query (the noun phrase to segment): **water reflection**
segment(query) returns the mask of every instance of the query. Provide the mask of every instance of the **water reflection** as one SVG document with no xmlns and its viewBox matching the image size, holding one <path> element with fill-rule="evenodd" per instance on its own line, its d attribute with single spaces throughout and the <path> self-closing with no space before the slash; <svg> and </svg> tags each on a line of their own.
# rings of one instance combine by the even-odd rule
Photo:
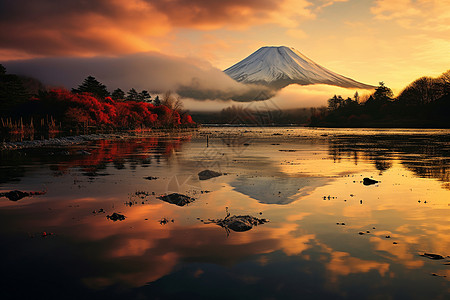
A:
<svg viewBox="0 0 450 300">
<path fill-rule="evenodd" d="M 323 186 L 329 182 L 329 179 L 324 178 L 312 177 L 255 177 L 241 176 L 232 183 L 231 183 L 236 191 L 237 191 L 259 201 L 260 203 L 285 205 L 297 200 L 297 199 L 308 195 L 318 187 Z"/>
<path fill-rule="evenodd" d="M 356 165 L 361 158 L 372 162 L 380 174 L 392 167 L 392 160 L 400 160 L 403 165 L 409 170 L 413 171 L 417 176 L 425 178 L 435 178 L 445 183 L 444 186 L 448 189 L 450 180 L 450 135 L 446 134 L 438 135 L 384 135 L 357 136 L 359 135 L 338 136 L 330 139 L 329 150 L 329 154 L 335 160 L 347 159 L 352 160 Z"/>
<path fill-rule="evenodd" d="M 448 293 L 450 250 L 449 191 L 441 188 L 440 177 L 424 176 L 410 167 L 412 162 L 431 168 L 429 161 L 442 161 L 441 167 L 446 170 L 448 148 L 445 137 L 397 138 L 390 136 L 375 137 L 337 136 L 318 139 L 322 132 L 306 137 L 306 132 L 292 133 L 303 137 L 288 139 L 274 134 L 286 129 L 274 129 L 261 138 L 258 134 L 247 140 L 249 144 L 238 151 L 227 145 L 220 146 L 212 137 L 209 145 L 228 158 L 222 176 L 200 181 L 196 175 L 205 168 L 199 161 L 206 148 L 204 135 L 142 138 L 124 141 L 102 141 L 74 147 L 9 152 L 1 154 L 15 159 L 1 161 L 3 182 L 0 192 L 12 190 L 39 191 L 44 185 L 48 192 L 14 202 L 0 197 L 0 235 L 4 247 L 0 247 L 1 264 L 6 271 L 1 277 L 5 298 L 32 298 L 45 292 L 45 299 L 163 299 L 195 298 L 202 299 L 256 298 L 267 299 L 353 299 L 357 298 L 444 299 Z M 207 220 L 223 220 L 228 209 L 232 216 L 252 216 L 270 221 L 242 232 L 232 230 L 227 233 L 214 223 L 207 224 Z M 194 198 L 188 205 L 178 206 L 160 199 L 172 191 Z M 441 254 L 445 258 L 438 262 L 419 255 L 425 252 Z M 363 177 L 376 176 L 380 183 L 368 186 L 362 183 Z M 125 215 L 125 220 L 114 222 L 106 217 L 114 214 Z M 21 169 L 15 176 L 22 181 L 12 181 L 8 170 Z"/>
<path fill-rule="evenodd" d="M 38 149 L 26 149 L 14 151 L 0 151 L 0 183 L 4 183 L 12 181 L 17 181 L 26 175 L 26 171 L 36 165 L 49 165 L 55 176 L 61 176 L 71 168 L 81 168 L 83 175 L 90 177 L 105 176 L 109 174 L 99 172 L 106 169 L 110 163 L 118 170 L 125 169 L 127 165 L 130 169 L 134 169 L 138 166 L 147 167 L 153 164 L 161 164 L 162 160 L 166 162 L 179 152 L 182 144 L 190 140 L 190 135 L 186 135 L 173 138 L 159 137 L 138 138 L 131 140 L 101 140 L 92 142 L 86 145 L 53 148 L 49 147 Z"/>
</svg>

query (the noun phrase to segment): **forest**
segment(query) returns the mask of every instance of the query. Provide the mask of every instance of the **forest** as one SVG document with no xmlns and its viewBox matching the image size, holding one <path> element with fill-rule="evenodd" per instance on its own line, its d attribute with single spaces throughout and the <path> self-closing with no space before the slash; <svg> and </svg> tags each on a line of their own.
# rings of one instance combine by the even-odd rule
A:
<svg viewBox="0 0 450 300">
<path fill-rule="evenodd" d="M 335 95 L 328 100 L 328 107 L 314 109 L 310 118 L 309 126 L 334 127 L 394 127 L 427 128 L 450 128 L 450 69 L 436 78 L 428 77 L 422 77 L 414 81 L 402 90 L 396 98 L 391 90 L 382 81 L 372 94 L 361 98 L 356 91 L 353 98 L 344 99 L 340 96 Z"/>
<path fill-rule="evenodd" d="M 106 86 L 92 76 L 88 76 L 79 86 L 70 91 L 62 88 L 47 88 L 36 79 L 6 73 L 6 69 L 0 64 L 0 114 L 1 122 L 0 126 L 2 133 L 10 133 L 28 131 L 59 131 L 87 129 L 98 130 L 117 130 L 190 127 L 195 125 L 190 115 L 182 109 L 181 100 L 168 92 L 161 97 L 157 96 L 153 99 L 147 90 L 139 92 L 132 88 L 126 94 L 120 89 L 116 89 L 110 94 Z"/>
</svg>

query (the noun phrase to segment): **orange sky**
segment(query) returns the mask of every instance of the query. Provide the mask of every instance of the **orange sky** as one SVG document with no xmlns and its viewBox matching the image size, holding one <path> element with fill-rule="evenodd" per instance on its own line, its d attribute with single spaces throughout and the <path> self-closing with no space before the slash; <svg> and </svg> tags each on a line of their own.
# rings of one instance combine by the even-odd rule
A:
<svg viewBox="0 0 450 300">
<path fill-rule="evenodd" d="M 384 81 L 397 92 L 410 82 L 423 75 L 436 76 L 450 68 L 450 0 L 243 0 L 223 0 L 219 1 L 197 0 L 136 0 L 54 1 L 46 0 L 32 1 L 18 0 L 14 1 L 0 0 L 0 61 L 39 57 L 70 56 L 115 56 L 140 52 L 153 51 L 175 56 L 200 58 L 206 60 L 219 69 L 225 69 L 264 45 L 283 45 L 293 47 L 328 69 L 362 82 L 375 85 L 380 81 Z"/>
</svg>

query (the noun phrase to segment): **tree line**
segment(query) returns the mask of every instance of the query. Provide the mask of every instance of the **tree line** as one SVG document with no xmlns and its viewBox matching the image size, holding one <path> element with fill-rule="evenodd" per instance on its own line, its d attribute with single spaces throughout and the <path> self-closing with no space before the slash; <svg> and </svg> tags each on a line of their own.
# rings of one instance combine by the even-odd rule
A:
<svg viewBox="0 0 450 300">
<path fill-rule="evenodd" d="M 96 78 L 92 76 L 88 76 L 77 88 L 73 88 L 72 91 L 74 93 L 90 93 L 98 98 L 102 98 L 111 97 L 111 99 L 118 101 L 128 101 L 145 102 L 152 103 L 156 105 L 161 105 L 161 101 L 158 95 L 154 100 L 147 90 L 143 90 L 139 93 L 135 88 L 131 88 L 126 94 L 122 89 L 118 88 L 111 93 L 107 90 L 107 86 L 99 82 Z"/>
<path fill-rule="evenodd" d="M 105 85 L 92 76 L 88 76 L 78 87 L 70 91 L 63 89 L 47 89 L 37 80 L 12 74 L 7 74 L 6 69 L 0 63 L 0 113 L 1 121 L 0 126 L 2 132 L 14 130 L 23 130 L 24 126 L 32 129 L 39 128 L 44 129 L 59 123 L 61 129 L 68 129 L 92 127 L 99 129 L 129 129 L 142 128 L 191 126 L 195 124 L 189 114 L 182 109 L 181 99 L 174 96 L 168 91 L 161 97 L 157 96 L 153 99 L 147 90 L 139 92 L 132 88 L 126 94 L 119 88 L 110 93 Z"/>
<path fill-rule="evenodd" d="M 450 128 L 450 120 L 448 116 L 450 112 L 450 70 L 435 78 L 429 77 L 422 77 L 414 81 L 402 90 L 396 98 L 391 89 L 381 81 L 372 94 L 362 97 L 356 92 L 352 98 L 349 97 L 345 99 L 341 96 L 335 95 L 328 100 L 328 106 L 325 108 L 314 109 L 308 125 L 313 126 L 340 127 L 439 127 Z"/>
</svg>

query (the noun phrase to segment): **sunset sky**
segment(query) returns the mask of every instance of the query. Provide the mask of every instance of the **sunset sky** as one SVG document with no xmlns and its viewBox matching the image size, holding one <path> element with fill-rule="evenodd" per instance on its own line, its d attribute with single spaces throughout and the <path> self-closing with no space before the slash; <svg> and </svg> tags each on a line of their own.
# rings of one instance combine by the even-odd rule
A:
<svg viewBox="0 0 450 300">
<path fill-rule="evenodd" d="M 271 45 L 283 45 L 295 48 L 319 64 L 335 72 L 362 82 L 375 85 L 382 80 L 397 93 L 406 85 L 420 76 L 436 76 L 450 68 L 450 0 L 220 0 L 114 0 L 52 1 L 0 0 L 0 61 L 8 67 L 9 60 L 62 57 L 121 57 L 142 52 L 150 52 L 158 58 L 159 53 L 179 61 L 190 63 L 194 61 L 197 66 L 212 66 L 222 70 L 241 60 L 262 46 Z M 292 89 L 288 93 L 297 93 L 299 88 Z M 97 75 L 101 80 L 101 69 Z"/>
</svg>

